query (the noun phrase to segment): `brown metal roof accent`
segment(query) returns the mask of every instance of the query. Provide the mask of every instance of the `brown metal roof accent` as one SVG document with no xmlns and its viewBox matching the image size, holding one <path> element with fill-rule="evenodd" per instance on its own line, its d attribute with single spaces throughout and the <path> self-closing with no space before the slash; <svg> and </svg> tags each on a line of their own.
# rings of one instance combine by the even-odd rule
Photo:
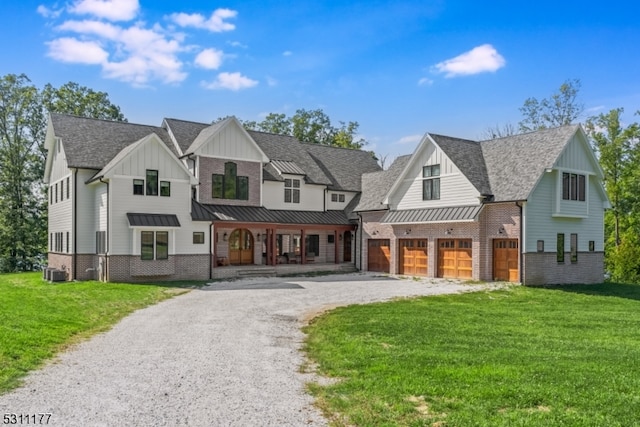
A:
<svg viewBox="0 0 640 427">
<path fill-rule="evenodd" d="M 278 210 L 270 210 L 264 207 L 220 205 L 206 205 L 198 204 L 214 217 L 213 221 L 230 221 L 248 223 L 296 224 L 323 225 L 352 225 L 344 211 L 333 210 L 329 211 L 300 211 Z M 204 213 L 201 220 L 204 220 Z M 192 210 L 192 218 L 194 213 Z"/>
<path fill-rule="evenodd" d="M 135 227 L 180 227 L 179 220 L 175 214 L 157 214 L 135 213 L 127 213 L 127 216 L 130 226 Z"/>
<path fill-rule="evenodd" d="M 413 224 L 418 223 L 441 222 L 470 221 L 475 220 L 483 205 L 475 205 L 473 206 L 445 207 L 441 208 L 421 209 L 390 211 L 385 214 L 381 220 L 382 223 L 403 224 Z"/>
</svg>

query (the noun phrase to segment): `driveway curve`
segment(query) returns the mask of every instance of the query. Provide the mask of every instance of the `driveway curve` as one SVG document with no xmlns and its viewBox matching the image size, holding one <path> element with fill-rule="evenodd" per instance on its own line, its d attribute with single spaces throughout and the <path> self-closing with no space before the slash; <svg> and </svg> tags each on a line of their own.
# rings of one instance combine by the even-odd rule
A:
<svg viewBox="0 0 640 427">
<path fill-rule="evenodd" d="M 305 357 L 299 352 L 304 336 L 299 328 L 313 315 L 327 308 L 343 305 L 386 300 L 398 297 L 464 292 L 480 288 L 442 279 L 406 279 L 359 273 L 318 277 L 268 278 L 216 283 L 138 311 L 124 319 L 110 330 L 74 347 L 26 378 L 23 386 L 0 397 L 0 413 L 32 414 L 51 413 L 49 425 L 70 426 L 321 426 L 328 424 L 304 390 L 306 383 L 313 380 L 313 375 L 298 372 Z"/>
</svg>

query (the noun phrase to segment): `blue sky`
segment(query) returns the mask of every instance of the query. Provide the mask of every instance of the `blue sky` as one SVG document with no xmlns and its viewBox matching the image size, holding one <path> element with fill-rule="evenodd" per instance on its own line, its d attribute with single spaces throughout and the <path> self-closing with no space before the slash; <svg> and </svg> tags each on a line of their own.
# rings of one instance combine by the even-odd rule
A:
<svg viewBox="0 0 640 427">
<path fill-rule="evenodd" d="M 361 135 L 370 142 L 367 148 L 390 158 L 411 153 L 425 131 L 473 139 L 480 138 L 487 127 L 521 120 L 518 109 L 527 97 L 548 98 L 566 79 L 581 79 L 585 117 L 622 106 L 629 121 L 640 107 L 640 4 L 635 1 L 608 2 L 546 1 L 324 1 L 237 1 L 93 0 L 39 1 L 2 1 L 0 75 L 25 73 L 38 88 L 50 83 L 56 87 L 70 81 L 109 94 L 130 122 L 159 125 L 164 117 L 206 122 L 231 114 L 245 120 L 260 120 L 269 112 L 292 114 L 298 109 L 323 109 L 336 124 L 340 121 L 358 121 Z"/>
</svg>

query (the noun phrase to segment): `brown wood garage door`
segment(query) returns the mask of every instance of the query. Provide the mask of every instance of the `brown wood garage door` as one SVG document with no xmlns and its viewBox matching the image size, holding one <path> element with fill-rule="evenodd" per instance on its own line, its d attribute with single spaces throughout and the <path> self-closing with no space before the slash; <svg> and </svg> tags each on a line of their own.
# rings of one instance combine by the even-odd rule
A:
<svg viewBox="0 0 640 427">
<path fill-rule="evenodd" d="M 440 239 L 438 242 L 438 277 L 449 278 L 461 278 L 468 279 L 472 278 L 473 269 L 472 268 L 472 239 Z"/>
<path fill-rule="evenodd" d="M 518 245 L 518 239 L 495 239 L 493 245 L 493 263 L 494 279 L 498 280 L 515 282 L 519 281 Z"/>
<path fill-rule="evenodd" d="M 399 274 L 422 276 L 427 276 L 427 268 L 428 254 L 427 250 L 428 242 L 426 239 L 401 239 L 399 242 Z"/>
<path fill-rule="evenodd" d="M 368 270 L 370 271 L 390 273 L 390 239 L 370 239 L 368 242 Z"/>
</svg>

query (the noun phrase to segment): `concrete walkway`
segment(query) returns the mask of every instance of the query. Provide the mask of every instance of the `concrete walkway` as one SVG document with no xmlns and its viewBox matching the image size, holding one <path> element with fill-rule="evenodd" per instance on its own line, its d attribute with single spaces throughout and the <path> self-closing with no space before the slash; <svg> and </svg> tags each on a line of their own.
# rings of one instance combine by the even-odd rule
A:
<svg viewBox="0 0 640 427">
<path fill-rule="evenodd" d="M 384 300 L 404 296 L 440 294 L 474 290 L 479 287 L 441 279 L 411 280 L 364 274 L 352 274 L 311 278 L 274 278 L 215 283 L 134 313 L 119 323 L 111 330 L 73 348 L 27 378 L 24 386 L 0 397 L 0 413 L 32 414 L 52 413 L 49 425 L 66 426 L 325 426 L 327 422 L 313 405 L 313 399 L 304 391 L 305 383 L 313 380 L 312 375 L 299 373 L 299 368 L 304 360 L 299 350 L 304 337 L 300 329 L 304 322 L 327 307 Z"/>
</svg>

